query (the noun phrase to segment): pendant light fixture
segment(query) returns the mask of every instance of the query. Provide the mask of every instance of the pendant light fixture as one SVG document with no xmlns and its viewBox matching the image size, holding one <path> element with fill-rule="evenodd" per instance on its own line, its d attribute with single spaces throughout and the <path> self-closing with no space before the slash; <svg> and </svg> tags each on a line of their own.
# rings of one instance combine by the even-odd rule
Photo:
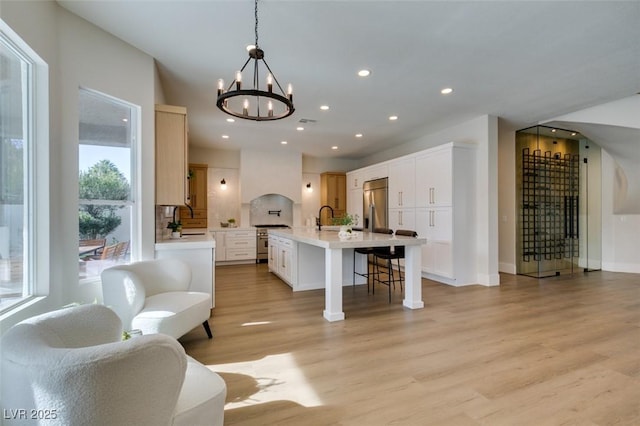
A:
<svg viewBox="0 0 640 426">
<path fill-rule="evenodd" d="M 279 120 L 291 115 L 294 111 L 292 88 L 290 83 L 286 94 L 264 58 L 264 51 L 258 47 L 258 0 L 254 0 L 255 4 L 255 45 L 248 48 L 249 57 L 240 70 L 236 73 L 235 78 L 226 89 L 222 79 L 218 80 L 217 101 L 217 107 L 224 112 L 238 118 L 259 121 Z M 242 73 L 250 62 L 253 66 L 253 77 L 250 88 L 243 88 L 243 82 Z M 262 78 L 266 86 L 266 91 L 259 87 Z"/>
</svg>

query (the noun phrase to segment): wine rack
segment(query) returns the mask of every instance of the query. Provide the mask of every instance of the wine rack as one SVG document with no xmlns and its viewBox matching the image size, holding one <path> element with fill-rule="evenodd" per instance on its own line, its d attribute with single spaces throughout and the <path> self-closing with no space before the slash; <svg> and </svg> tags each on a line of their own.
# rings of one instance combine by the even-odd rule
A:
<svg viewBox="0 0 640 426">
<path fill-rule="evenodd" d="M 549 260 L 578 257 L 579 253 L 579 155 L 554 153 L 537 149 L 524 148 L 522 152 L 522 172 L 521 213 L 522 223 L 521 230 L 522 258 L 524 262 Z"/>
</svg>

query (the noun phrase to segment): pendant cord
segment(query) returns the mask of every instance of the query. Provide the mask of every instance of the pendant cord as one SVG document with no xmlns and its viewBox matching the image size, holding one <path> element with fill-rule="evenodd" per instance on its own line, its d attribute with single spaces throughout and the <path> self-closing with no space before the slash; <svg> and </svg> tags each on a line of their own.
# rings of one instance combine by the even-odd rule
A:
<svg viewBox="0 0 640 426">
<path fill-rule="evenodd" d="M 258 0 L 255 0 L 255 45 L 256 49 L 259 48 L 258 41 Z"/>
</svg>

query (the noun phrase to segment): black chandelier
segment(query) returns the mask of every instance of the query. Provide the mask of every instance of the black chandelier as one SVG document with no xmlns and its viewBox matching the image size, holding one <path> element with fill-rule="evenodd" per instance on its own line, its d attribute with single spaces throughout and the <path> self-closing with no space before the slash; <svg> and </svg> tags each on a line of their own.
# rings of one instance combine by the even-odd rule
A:
<svg viewBox="0 0 640 426">
<path fill-rule="evenodd" d="M 226 90 L 222 79 L 218 80 L 217 107 L 226 113 L 238 118 L 259 121 L 265 121 L 282 119 L 291 115 L 294 111 L 292 88 L 290 83 L 286 94 L 264 58 L 264 51 L 258 47 L 258 0 L 255 0 L 255 45 L 249 48 L 249 57 Z M 253 61 L 253 88 L 242 89 L 242 73 L 251 61 Z M 260 63 L 265 65 L 261 68 L 266 68 L 266 91 L 260 89 Z M 274 91 L 274 81 L 279 92 Z"/>
</svg>

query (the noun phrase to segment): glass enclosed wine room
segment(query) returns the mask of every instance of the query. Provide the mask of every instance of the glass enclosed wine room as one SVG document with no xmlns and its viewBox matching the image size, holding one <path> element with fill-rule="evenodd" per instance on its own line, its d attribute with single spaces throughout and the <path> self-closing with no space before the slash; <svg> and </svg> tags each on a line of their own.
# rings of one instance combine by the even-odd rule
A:
<svg viewBox="0 0 640 426">
<path fill-rule="evenodd" d="M 517 224 L 517 273 L 540 278 L 601 269 L 601 152 L 599 147 L 576 131 L 544 126 L 534 126 L 516 132 L 516 168 L 518 217 Z"/>
</svg>

